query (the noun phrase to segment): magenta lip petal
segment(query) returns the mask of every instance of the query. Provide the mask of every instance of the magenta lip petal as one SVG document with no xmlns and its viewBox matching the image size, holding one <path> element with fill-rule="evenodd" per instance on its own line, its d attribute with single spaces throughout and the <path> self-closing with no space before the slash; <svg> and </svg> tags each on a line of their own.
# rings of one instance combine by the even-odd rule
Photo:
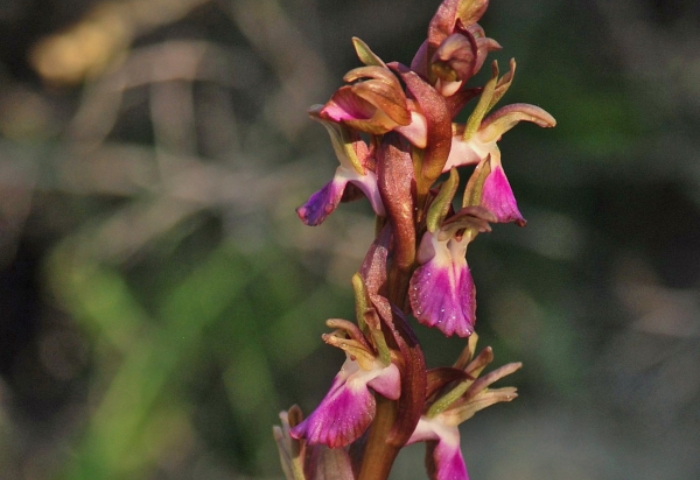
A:
<svg viewBox="0 0 700 480">
<path fill-rule="evenodd" d="M 347 181 L 343 179 L 334 178 L 317 192 L 310 197 L 307 202 L 296 210 L 299 217 L 305 225 L 316 226 L 322 223 L 337 207 L 342 197 Z"/>
<path fill-rule="evenodd" d="M 460 449 L 460 445 L 453 446 L 444 441 L 439 440 L 433 452 L 433 458 L 435 465 L 435 471 L 434 480 L 469 480 L 468 472 Z"/>
<path fill-rule="evenodd" d="M 451 262 L 445 266 L 437 265 L 435 258 L 416 270 L 411 278 L 409 295 L 411 305 L 414 315 L 420 323 L 430 327 L 436 327 L 447 336 L 455 334 L 461 337 L 466 337 L 473 333 L 476 306 L 475 289 L 466 261 L 462 264 Z"/>
<path fill-rule="evenodd" d="M 514 222 L 521 224 L 525 221 L 519 210 L 511 187 L 506 177 L 502 167 L 498 165 L 492 171 L 486 179 L 483 186 L 482 202 L 482 206 L 493 212 L 500 223 Z"/>
<path fill-rule="evenodd" d="M 292 437 L 298 439 L 305 438 L 309 444 L 324 444 L 332 448 L 346 446 L 358 438 L 367 428 L 374 417 L 376 405 L 374 397 L 364 384 L 358 385 L 354 388 L 350 387 L 343 378 L 336 377 L 333 386 L 313 413 L 289 432 Z"/>
</svg>

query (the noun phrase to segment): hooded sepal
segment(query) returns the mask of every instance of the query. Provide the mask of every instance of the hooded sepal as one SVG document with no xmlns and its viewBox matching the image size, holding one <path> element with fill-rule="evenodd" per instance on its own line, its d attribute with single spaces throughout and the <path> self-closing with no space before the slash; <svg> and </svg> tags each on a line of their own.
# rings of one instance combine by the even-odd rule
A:
<svg viewBox="0 0 700 480">
<path fill-rule="evenodd" d="M 477 24 L 463 26 L 462 22 L 458 21 L 454 32 L 443 41 L 433 55 L 431 62 L 431 76 L 436 79 L 436 87 L 444 96 L 449 97 L 459 90 L 462 85 L 478 73 L 490 52 L 503 48 L 496 41 L 485 36 L 483 29 Z"/>
<path fill-rule="evenodd" d="M 458 7 L 461 0 L 444 0 L 440 5 L 430 22 L 428 28 L 428 34 L 427 38 L 428 46 L 428 58 L 432 57 L 432 55 L 439 47 L 446 38 L 453 33 L 457 21 Z"/>
</svg>

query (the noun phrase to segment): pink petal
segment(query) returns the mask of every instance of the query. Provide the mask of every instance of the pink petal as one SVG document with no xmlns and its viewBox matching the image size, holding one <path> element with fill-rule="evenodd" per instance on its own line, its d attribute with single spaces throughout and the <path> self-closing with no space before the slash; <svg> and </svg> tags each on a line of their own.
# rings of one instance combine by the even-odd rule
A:
<svg viewBox="0 0 700 480">
<path fill-rule="evenodd" d="M 349 182 L 361 189 L 369 201 L 376 215 L 381 216 L 386 216 L 386 213 L 377 183 L 377 178 L 375 173 L 368 170 L 365 175 L 360 175 L 353 171 L 345 171 L 345 175 Z"/>
<path fill-rule="evenodd" d="M 520 226 L 524 226 L 526 222 L 519 211 L 512 189 L 506 177 L 501 165 L 496 165 L 486 179 L 483 186 L 483 191 L 481 205 L 495 214 L 500 223 L 514 222 Z"/>
<path fill-rule="evenodd" d="M 411 307 L 414 315 L 420 323 L 430 327 L 436 327 L 447 336 L 455 334 L 461 337 L 466 337 L 473 333 L 473 328 L 476 308 L 475 287 L 465 259 L 443 259 L 444 255 L 438 253 L 435 257 L 417 269 L 411 278 L 409 295 Z"/>
<path fill-rule="evenodd" d="M 385 368 L 379 376 L 369 382 L 367 385 L 383 396 L 392 400 L 397 400 L 400 396 L 401 392 L 400 373 L 396 365 L 392 364 Z"/>
<path fill-rule="evenodd" d="M 450 151 L 446 162 L 442 171 L 447 172 L 454 167 L 458 167 L 468 165 L 476 165 L 486 156 L 487 152 L 479 152 L 474 149 L 475 145 L 471 142 L 466 142 L 461 140 L 461 136 L 453 136 Z"/>
<path fill-rule="evenodd" d="M 324 444 L 332 448 L 346 446 L 358 438 L 367 428 L 375 416 L 376 403 L 374 397 L 367 387 L 367 382 L 348 382 L 349 377 L 341 370 L 334 382 L 331 389 L 311 415 L 290 431 L 292 437 L 298 439 L 305 438 L 309 444 Z"/>
<path fill-rule="evenodd" d="M 395 130 L 400 133 L 410 141 L 415 146 L 419 148 L 425 148 L 427 144 L 427 120 L 422 114 L 412 111 L 411 112 L 411 123 L 408 125 L 395 127 Z"/>
<path fill-rule="evenodd" d="M 312 195 L 307 202 L 296 210 L 297 214 L 304 224 L 311 226 L 316 226 L 320 224 L 337 208 L 347 184 L 347 180 L 342 178 L 335 177 L 321 189 Z"/>
</svg>

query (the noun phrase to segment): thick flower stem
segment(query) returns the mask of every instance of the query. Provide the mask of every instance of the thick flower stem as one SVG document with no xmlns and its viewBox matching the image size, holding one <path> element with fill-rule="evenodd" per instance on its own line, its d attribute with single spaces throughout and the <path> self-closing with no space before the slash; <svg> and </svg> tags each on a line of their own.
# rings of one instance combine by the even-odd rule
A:
<svg viewBox="0 0 700 480">
<path fill-rule="evenodd" d="M 386 480 L 390 473 L 394 461 L 400 449 L 400 448 L 388 443 L 388 439 L 396 416 L 396 403 L 377 394 L 377 407 L 376 416 L 374 420 L 370 431 L 364 453 L 363 461 L 359 475 L 357 480 Z"/>
</svg>

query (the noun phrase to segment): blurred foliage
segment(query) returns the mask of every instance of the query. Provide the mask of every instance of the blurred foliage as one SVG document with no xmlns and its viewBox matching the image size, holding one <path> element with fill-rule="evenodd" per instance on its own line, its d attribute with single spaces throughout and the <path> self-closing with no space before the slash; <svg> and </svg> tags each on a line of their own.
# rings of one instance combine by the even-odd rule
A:
<svg viewBox="0 0 700 480">
<path fill-rule="evenodd" d="M 325 318 L 353 316 L 350 279 L 372 239 L 373 225 L 366 204 L 345 205 L 320 228 L 303 228 L 292 210 L 326 181 L 336 164 L 324 131 L 305 117 L 308 105 L 325 101 L 356 62 L 349 38 L 357 34 L 385 59 L 409 62 L 439 1 L 359 0 L 5 0 L 0 7 L 0 467 L 2 479 L 167 479 L 281 478 L 270 430 L 278 411 L 298 402 L 308 413 L 322 396 L 343 357 L 320 343 Z M 518 402 L 479 415 L 465 426 L 464 452 L 473 478 L 680 479 L 699 478 L 700 316 L 700 115 L 700 9 L 695 1 L 501 0 L 492 4 L 482 24 L 505 48 L 494 56 L 505 66 L 510 56 L 518 60 L 517 78 L 505 101 L 540 104 L 560 121 L 553 131 L 519 126 L 501 142 L 508 173 L 529 224 L 524 230 L 506 224 L 470 246 L 469 259 L 479 291 L 479 329 L 483 343 L 494 345 L 498 361 L 524 360 Z M 462 347 L 461 342 L 419 327 L 431 367 L 451 363 Z M 412 447 L 401 458 L 393 478 L 422 478 L 422 451 Z"/>
</svg>

